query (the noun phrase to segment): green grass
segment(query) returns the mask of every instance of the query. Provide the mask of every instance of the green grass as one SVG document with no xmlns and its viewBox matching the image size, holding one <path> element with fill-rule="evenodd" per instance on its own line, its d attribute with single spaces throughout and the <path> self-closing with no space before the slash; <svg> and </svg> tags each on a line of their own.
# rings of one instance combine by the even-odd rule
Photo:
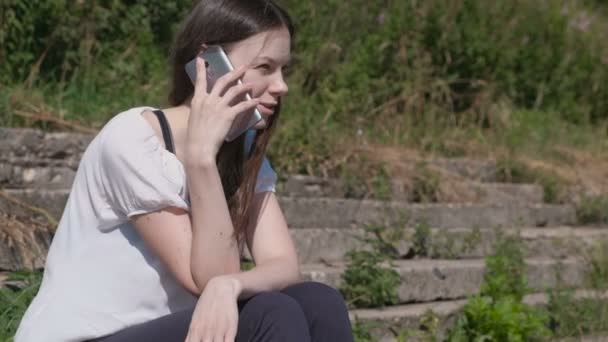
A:
<svg viewBox="0 0 608 342">
<path fill-rule="evenodd" d="M 11 341 L 15 333 L 25 311 L 36 294 L 40 285 L 42 278 L 42 272 L 29 272 L 25 271 L 11 274 L 9 280 L 16 281 L 21 283 L 20 289 L 0 288 L 0 341 Z"/>
<path fill-rule="evenodd" d="M 583 298 L 575 298 L 574 292 L 563 285 L 561 275 L 558 270 L 558 286 L 549 292 L 550 296 L 547 311 L 550 317 L 550 322 L 549 326 L 556 336 L 563 337 L 580 337 L 595 333 L 608 333 L 608 300 L 599 294 L 604 293 L 608 286 L 608 243 L 601 241 L 595 244 L 590 248 L 584 251 L 582 255 L 586 265 L 585 275 L 587 287 L 598 291 L 589 297 Z"/>
<path fill-rule="evenodd" d="M 604 195 L 602 196 L 591 196 L 583 197 L 580 202 L 577 206 L 576 210 L 576 214 L 579 224 L 608 224 L 608 197 Z"/>
</svg>

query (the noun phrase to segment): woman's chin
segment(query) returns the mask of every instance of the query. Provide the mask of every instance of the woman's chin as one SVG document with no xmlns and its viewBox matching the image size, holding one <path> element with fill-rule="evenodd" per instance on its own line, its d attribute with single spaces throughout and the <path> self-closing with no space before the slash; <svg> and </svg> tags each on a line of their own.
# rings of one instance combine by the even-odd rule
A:
<svg viewBox="0 0 608 342">
<path fill-rule="evenodd" d="M 266 120 L 262 118 L 261 120 L 256 123 L 253 127 L 253 129 L 260 130 L 266 128 Z"/>
</svg>

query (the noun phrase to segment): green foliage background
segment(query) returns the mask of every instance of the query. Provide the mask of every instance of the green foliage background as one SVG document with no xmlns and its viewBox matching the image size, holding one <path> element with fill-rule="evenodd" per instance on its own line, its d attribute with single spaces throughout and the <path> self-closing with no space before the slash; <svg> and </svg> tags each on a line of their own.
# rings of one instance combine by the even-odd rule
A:
<svg viewBox="0 0 608 342">
<path fill-rule="evenodd" d="M 290 172 L 338 172 L 333 156 L 364 141 L 384 144 L 412 144 L 432 149 L 447 149 L 441 135 L 445 129 L 477 127 L 495 134 L 503 131 L 505 123 L 521 122 L 527 127 L 534 127 L 541 139 L 545 139 L 545 125 L 558 126 L 555 121 L 582 126 L 603 124 L 608 116 L 608 50 L 606 40 L 606 5 L 604 1 L 544 0 L 457 0 L 448 2 L 439 0 L 329 1 L 306 1 L 282 0 L 296 21 L 298 30 L 294 54 L 295 63 L 289 74 L 290 92 L 282 118 L 282 125 L 271 151 L 278 168 Z M 120 111 L 135 105 L 164 105 L 167 92 L 167 59 L 173 34 L 190 7 L 191 1 L 127 0 L 97 1 L 67 0 L 5 0 L 0 5 L 0 90 L 1 125 L 18 126 L 24 122 L 13 113 L 30 103 L 43 103 L 62 118 L 99 125 Z M 521 144 L 521 136 L 511 135 L 505 139 Z M 505 119 L 505 106 L 510 114 Z"/>
</svg>

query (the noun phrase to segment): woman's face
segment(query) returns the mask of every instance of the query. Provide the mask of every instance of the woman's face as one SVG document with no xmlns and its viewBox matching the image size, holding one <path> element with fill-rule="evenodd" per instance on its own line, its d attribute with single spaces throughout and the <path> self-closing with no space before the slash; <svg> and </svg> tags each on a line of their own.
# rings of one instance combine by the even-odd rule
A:
<svg viewBox="0 0 608 342">
<path fill-rule="evenodd" d="M 282 28 L 260 33 L 238 42 L 225 46 L 229 58 L 235 68 L 245 65 L 249 65 L 249 69 L 245 73 L 242 79 L 243 83 L 251 84 L 253 88 L 251 92 L 252 97 L 261 99 L 257 109 L 264 118 L 254 126 L 255 130 L 265 128 L 269 117 L 274 114 L 279 97 L 284 96 L 288 91 L 288 87 L 284 80 L 283 69 L 290 59 L 290 35 L 288 29 Z"/>
</svg>

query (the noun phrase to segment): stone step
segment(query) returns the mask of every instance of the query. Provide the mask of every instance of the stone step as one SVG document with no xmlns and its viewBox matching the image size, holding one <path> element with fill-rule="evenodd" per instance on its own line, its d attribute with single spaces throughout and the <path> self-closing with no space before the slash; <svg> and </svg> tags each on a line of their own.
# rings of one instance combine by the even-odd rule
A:
<svg viewBox="0 0 608 342">
<path fill-rule="evenodd" d="M 467 193 L 475 195 L 469 195 L 471 201 L 475 203 L 494 204 L 523 203 L 543 203 L 544 190 L 541 186 L 534 184 L 518 184 L 502 183 L 482 182 L 474 180 L 464 180 L 459 182 L 459 188 L 467 189 Z M 344 185 L 339 179 L 326 179 L 318 177 L 303 175 L 290 175 L 277 184 L 278 193 L 287 197 L 312 197 L 316 198 L 320 197 L 341 198 L 348 197 Z M 398 180 L 391 181 L 391 199 L 397 201 L 410 201 L 410 195 L 404 186 Z"/>
<path fill-rule="evenodd" d="M 564 225 L 575 223 L 575 209 L 570 205 L 555 205 L 539 204 L 517 205 L 450 204 L 412 204 L 400 202 L 384 202 L 380 201 L 326 198 L 305 198 L 281 197 L 280 203 L 291 227 L 337 228 L 359 226 L 370 223 L 388 225 L 401 224 L 405 221 L 411 225 L 425 221 L 430 227 L 439 228 L 470 227 L 521 226 L 534 227 Z"/>
<path fill-rule="evenodd" d="M 66 162 L 69 158 L 79 160 L 81 155 L 93 138 L 93 134 L 85 134 L 65 132 L 44 132 L 40 130 L 19 128 L 8 128 L 0 127 L 0 157 L 2 161 L 15 158 L 27 158 L 27 160 L 48 159 L 62 160 Z"/>
<path fill-rule="evenodd" d="M 570 205 L 549 205 L 545 204 L 509 205 L 459 204 L 412 204 L 397 202 L 327 198 L 300 198 L 278 197 L 290 227 L 338 228 L 358 226 L 371 223 L 380 223 L 387 225 L 402 224 L 405 220 L 409 224 L 424 222 L 434 228 L 510 226 L 514 225 L 530 227 L 568 225 L 575 222 L 575 209 Z M 45 208 L 56 218 L 60 218 L 69 194 L 69 190 L 11 189 L 4 189 L 6 193 L 16 198 L 21 199 L 35 206 Z M 0 211 L 6 206 L 0 197 Z"/>
<path fill-rule="evenodd" d="M 34 129 L 12 128 L 0 128 L 0 186 L 7 188 L 23 188 L 29 186 L 58 189 L 65 185 L 70 186 L 73 180 L 73 172 L 77 167 L 83 152 L 95 135 L 66 132 L 45 132 Z M 496 181 L 497 167 L 495 161 L 475 160 L 464 158 L 436 158 L 427 160 L 403 160 L 399 162 L 412 166 L 424 163 L 449 178 L 451 182 L 463 183 L 458 186 L 470 194 L 480 193 L 480 195 L 460 195 L 450 201 L 469 201 L 477 203 L 510 203 L 516 201 L 536 204 L 542 197 L 542 189 L 535 185 L 499 184 L 484 184 Z M 300 175 L 292 175 L 279 183 L 280 193 L 286 195 L 322 197 L 345 197 L 344 185 L 339 180 L 325 180 L 315 177 Z M 391 184 L 392 200 L 409 201 L 411 194 L 403 189 L 403 184 L 393 180 Z"/>
<path fill-rule="evenodd" d="M 64 166 L 54 166 L 50 165 L 40 166 L 19 166 L 7 164 L 0 164 L 0 188 L 10 188 L 23 189 L 27 188 L 62 189 L 69 189 L 72 185 L 75 177 L 76 171 L 70 167 Z"/>
<path fill-rule="evenodd" d="M 441 169 L 444 171 L 466 179 L 477 180 L 483 182 L 495 182 L 497 178 L 498 168 L 495 161 L 485 160 L 477 160 L 466 158 L 438 158 L 427 161 L 432 166 Z"/>
<path fill-rule="evenodd" d="M 493 204 L 510 203 L 543 203 L 544 199 L 544 190 L 541 185 L 533 184 L 523 184 L 501 183 L 472 183 L 472 186 L 474 186 L 482 192 L 481 201 L 483 203 Z"/>
<path fill-rule="evenodd" d="M 545 257 L 561 259 L 580 255 L 599 242 L 608 240 L 608 228 L 570 227 L 555 227 L 557 228 L 493 229 L 432 229 L 427 241 L 414 243 L 415 230 L 408 228 L 403 230 L 405 235 L 403 239 L 393 245 L 403 258 L 416 258 L 425 257 L 439 259 L 452 259 L 481 258 L 494 253 L 493 246 L 499 236 L 504 234 L 509 235 L 518 234 L 521 239 L 524 255 L 528 257 Z M 0 230 L 6 236 L 11 229 L 10 238 L 5 237 L 0 244 L 0 269 L 13 270 L 39 268 L 43 266 L 52 235 L 51 230 L 42 228 L 39 224 L 28 223 L 28 232 L 23 230 L 25 223 L 21 224 L 19 230 L 15 220 L 0 220 Z M 329 262 L 341 262 L 348 251 L 364 248 L 364 244 L 358 239 L 364 236 L 363 229 L 305 228 L 307 229 L 291 229 L 291 234 L 297 249 L 301 264 Z M 419 247 L 425 248 L 422 254 Z"/>
<path fill-rule="evenodd" d="M 401 235 L 398 240 L 384 239 L 390 242 L 400 257 L 406 259 L 417 257 L 424 257 L 444 259 L 481 258 L 494 253 L 493 245 L 501 235 L 520 236 L 525 257 L 541 257 L 562 258 L 579 255 L 599 241 L 608 241 L 608 227 L 565 227 L 529 228 L 488 228 L 484 229 L 464 228 L 440 229 L 433 228 L 428 231 L 410 228 L 386 231 L 386 233 L 397 233 Z M 304 228 L 302 229 L 291 229 L 291 235 L 298 251 L 300 262 L 306 263 L 333 262 L 343 260 L 346 253 L 351 250 L 364 248 L 366 244 L 360 240 L 366 235 L 362 228 Z"/>
<path fill-rule="evenodd" d="M 38 189 L 2 189 L 3 193 L 17 200 L 27 204 L 33 207 L 40 208 L 47 211 L 57 222 L 61 216 L 66 205 L 70 190 L 60 189 L 56 190 Z M 0 212 L 10 213 L 16 216 L 22 217 L 26 217 L 32 214 L 32 211 L 22 206 L 16 204 L 0 196 Z"/>
<path fill-rule="evenodd" d="M 447 331 L 456 321 L 458 315 L 467 303 L 466 299 L 461 300 L 441 301 L 429 303 L 417 304 L 408 304 L 388 307 L 377 309 L 360 309 L 350 310 L 349 314 L 353 325 L 361 324 L 370 326 L 370 331 L 375 341 L 397 341 L 395 334 L 408 329 L 419 329 L 425 316 L 431 316 L 437 320 L 438 328 L 438 334 L 440 338 L 445 337 Z M 549 296 L 541 292 L 524 296 L 524 302 L 529 305 L 538 306 L 546 306 L 549 301 Z M 601 292 L 586 290 L 576 290 L 573 295 L 575 299 L 592 298 L 596 298 L 599 300 L 608 300 L 608 292 Z M 600 339 L 588 339 L 587 341 L 607 341 Z M 589 336 L 589 338 L 597 338 L 602 335 Z M 565 342 L 570 340 L 559 340 Z"/>
<path fill-rule="evenodd" d="M 26 158 L 14 158 L 1 162 L 0 167 L 0 187 L 16 189 L 39 188 L 54 190 L 71 188 L 76 172 L 77 165 L 67 160 L 63 163 L 56 159 L 40 159 L 34 160 Z M 459 181 L 459 188 L 467 189 L 468 196 L 467 200 L 472 203 L 489 204 L 502 204 L 543 203 L 543 190 L 541 186 L 532 184 L 485 183 L 474 181 Z M 302 175 L 291 175 L 277 184 L 278 193 L 286 197 L 300 197 L 317 198 L 321 197 L 338 198 L 348 197 L 341 182 L 335 179 L 323 179 L 318 177 Z M 410 195 L 399 182 L 395 181 L 391 187 L 392 191 L 391 200 L 410 202 Z"/>
<path fill-rule="evenodd" d="M 520 207 L 518 212 L 517 207 L 507 206 L 426 205 L 405 205 L 397 203 L 389 203 L 333 199 L 305 199 L 279 198 L 286 213 L 290 227 L 322 227 L 313 229 L 292 229 L 303 262 L 333 261 L 341 259 L 345 251 L 358 246 L 358 241 L 353 237 L 360 233 L 364 223 L 380 220 L 382 211 L 394 214 L 392 222 L 400 221 L 397 217 L 399 210 L 407 210 L 410 214 L 410 222 L 422 221 L 426 216 L 430 224 L 445 228 L 434 229 L 435 234 L 431 234 L 430 244 L 442 248 L 429 248 L 429 255 L 437 257 L 474 257 L 486 255 L 491 242 L 490 234 L 483 230 L 481 241 L 477 246 L 473 244 L 477 238 L 471 230 L 462 229 L 463 223 L 477 223 L 481 227 L 492 226 L 479 223 L 511 223 L 509 217 L 523 213 L 528 214 L 518 222 L 531 222 L 540 225 L 555 225 L 563 221 L 573 220 L 572 208 L 567 206 L 536 206 Z M 23 231 L 16 240 L 2 240 L 2 262 L 0 268 L 12 270 L 41 266 L 44 260 L 39 255 L 45 255 L 51 236 L 50 229 L 36 229 L 36 233 Z M 45 208 L 57 220 L 63 211 L 68 194 L 67 190 L 17 190 L 4 190 L 8 195 L 37 207 Z M 530 253 L 529 256 L 552 256 L 567 255 L 572 246 L 577 246 L 579 240 L 567 241 L 561 246 L 557 241 L 568 233 L 562 230 L 535 230 L 528 228 L 525 233 L 540 235 L 539 246 L 532 248 L 537 241 L 529 241 L 530 250 L 542 251 L 538 253 Z M 14 216 L 31 219 L 36 218 L 43 223 L 44 218 L 28 209 L 0 197 L 0 212 L 9 213 Z M 585 239 L 601 233 L 593 230 L 581 231 L 577 230 L 577 238 Z M 411 244 L 403 242 L 399 248 L 406 256 L 411 248 Z M 390 217 L 382 219 L 390 224 Z M 7 228 L 0 225 L 0 229 L 6 232 Z M 550 248 L 554 241 L 559 246 Z M 31 255 L 30 251 L 37 251 L 36 256 Z M 321 206 L 324 202 L 326 209 L 322 211 Z M 355 210 L 355 204 L 359 204 L 359 210 Z M 347 223 L 349 215 L 352 219 Z M 450 232 L 444 234 L 447 228 Z M 542 236 L 549 234 L 553 237 Z"/>
<path fill-rule="evenodd" d="M 427 302 L 442 300 L 460 299 L 477 293 L 483 280 L 485 269 L 485 261 L 480 259 L 466 260 L 447 260 L 417 259 L 416 260 L 394 261 L 394 269 L 401 275 L 401 282 L 398 289 L 399 303 Z M 564 286 L 571 287 L 581 287 L 585 282 L 585 265 L 582 260 L 573 258 L 556 261 L 548 258 L 526 258 L 528 286 L 535 291 L 543 291 L 556 285 L 558 276 L 558 271 Z M 330 264 L 310 264 L 301 266 L 301 270 L 305 279 L 319 281 L 334 287 L 339 287 L 341 283 L 341 276 L 346 266 L 342 263 Z"/>
<path fill-rule="evenodd" d="M 0 187 L 17 189 L 32 188 L 57 189 L 66 189 L 70 188 L 74 180 L 79 157 L 43 158 L 5 156 L 0 159 Z M 543 190 L 541 186 L 533 184 L 488 183 L 471 180 L 449 180 L 464 194 L 456 195 L 452 201 L 487 204 L 532 203 L 543 203 Z M 318 177 L 303 175 L 289 175 L 285 180 L 281 180 L 277 185 L 278 191 L 282 196 L 291 197 L 315 197 L 344 198 L 348 196 L 343 183 L 336 179 L 323 179 Z M 411 193 L 400 181 L 391 181 L 391 193 L 390 198 L 395 201 L 411 202 Z"/>
</svg>

